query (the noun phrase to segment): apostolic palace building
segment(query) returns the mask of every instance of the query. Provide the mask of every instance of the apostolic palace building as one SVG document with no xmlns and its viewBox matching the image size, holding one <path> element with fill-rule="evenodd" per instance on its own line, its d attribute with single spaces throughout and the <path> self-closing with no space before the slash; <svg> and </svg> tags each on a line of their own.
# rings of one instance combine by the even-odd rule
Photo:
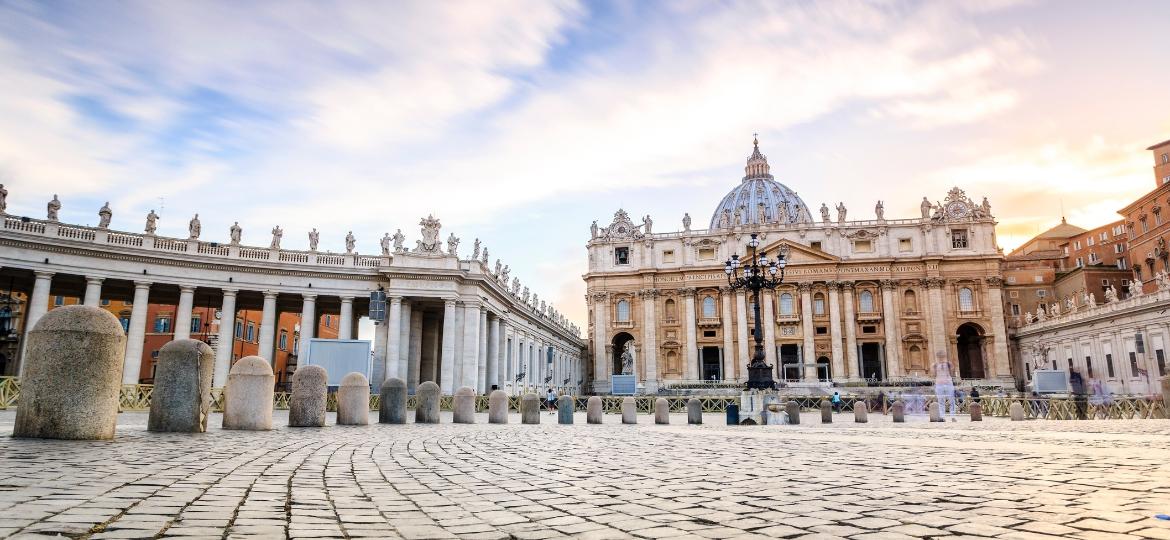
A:
<svg viewBox="0 0 1170 540">
<path fill-rule="evenodd" d="M 775 367 L 775 377 L 795 386 L 826 381 L 929 379 L 936 353 L 943 352 L 957 374 L 967 382 L 1011 384 L 1000 265 L 1003 254 L 996 246 L 995 225 L 987 198 L 974 202 L 959 188 L 922 198 L 919 216 L 887 220 L 881 200 L 865 216 L 849 213 L 843 203 L 811 209 L 793 190 L 775 179 L 756 141 L 743 177 L 713 209 L 707 229 L 692 228 L 690 215 L 683 216 L 681 231 L 655 233 L 650 215 L 635 221 L 620 208 L 606 227 L 594 222 L 588 246 L 587 298 L 589 311 L 590 378 L 594 392 L 609 392 L 612 374 L 623 373 L 623 354 L 629 349 L 637 384 L 650 393 L 664 387 L 686 388 L 718 381 L 729 383 L 745 380 L 754 310 L 749 295 L 729 288 L 724 263 L 734 255 L 745 256 L 750 233 L 759 234 L 761 249 L 771 256 L 787 245 L 789 263 L 781 286 L 761 297 L 766 360 Z"/>
</svg>

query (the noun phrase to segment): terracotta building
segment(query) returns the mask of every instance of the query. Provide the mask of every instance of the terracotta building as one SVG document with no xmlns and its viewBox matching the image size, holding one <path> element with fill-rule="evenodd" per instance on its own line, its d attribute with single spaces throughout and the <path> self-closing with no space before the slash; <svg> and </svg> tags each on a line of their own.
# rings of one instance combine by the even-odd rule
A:
<svg viewBox="0 0 1170 540">
<path fill-rule="evenodd" d="M 1134 278 L 1142 284 L 1143 291 L 1148 293 L 1157 290 L 1157 274 L 1170 271 L 1170 252 L 1167 248 L 1167 243 L 1170 238 L 1170 177 L 1170 141 L 1165 141 L 1148 148 L 1153 154 L 1155 162 L 1154 168 L 1155 188 L 1151 191 L 1118 212 L 1123 215 L 1129 239 L 1128 263 L 1133 270 Z"/>
</svg>

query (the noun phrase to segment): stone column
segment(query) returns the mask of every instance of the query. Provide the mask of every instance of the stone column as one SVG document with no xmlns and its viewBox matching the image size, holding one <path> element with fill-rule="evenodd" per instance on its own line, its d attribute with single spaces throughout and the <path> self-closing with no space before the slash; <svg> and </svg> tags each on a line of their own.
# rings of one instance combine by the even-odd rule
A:
<svg viewBox="0 0 1170 540">
<path fill-rule="evenodd" d="M 316 294 L 302 294 L 303 299 L 298 350 L 298 356 L 303 359 L 308 353 L 309 344 L 310 340 L 314 338 L 317 325 L 317 319 L 315 305 Z"/>
<path fill-rule="evenodd" d="M 442 395 L 453 395 L 454 390 L 455 372 L 455 334 L 457 330 L 455 326 L 456 316 L 456 303 L 454 299 L 444 299 L 444 313 L 442 337 L 442 348 L 440 378 L 440 389 Z"/>
<path fill-rule="evenodd" d="M 180 286 L 180 294 L 174 320 L 174 340 L 183 339 L 189 339 L 191 334 L 191 320 L 193 305 L 195 287 L 191 286 Z"/>
<path fill-rule="evenodd" d="M 388 319 L 376 323 L 374 327 L 373 354 L 373 362 L 370 381 L 374 389 L 380 389 L 382 384 L 386 378 L 386 347 Z"/>
<path fill-rule="evenodd" d="M 399 371 L 400 363 L 401 320 L 402 308 L 402 296 L 391 296 L 389 300 L 389 304 L 387 316 L 387 333 L 385 357 L 385 377 L 403 379 L 404 375 Z"/>
<path fill-rule="evenodd" d="M 493 314 L 490 318 L 487 335 L 486 354 L 486 370 L 485 393 L 490 392 L 493 385 L 499 385 L 499 356 L 500 318 Z"/>
<path fill-rule="evenodd" d="M 722 377 L 725 381 L 736 377 L 734 369 L 736 356 L 734 352 L 733 341 L 732 303 L 734 298 L 729 287 L 720 287 L 720 296 L 722 323 L 723 346 L 722 359 L 723 360 Z"/>
<path fill-rule="evenodd" d="M 135 289 L 127 338 L 122 380 L 124 384 L 136 384 L 139 380 L 149 306 L 149 292 L 151 284 L 147 282 L 135 282 Z"/>
<path fill-rule="evenodd" d="M 685 288 L 680 291 L 684 297 L 684 321 L 686 336 L 684 355 L 685 369 L 685 378 L 688 380 L 695 380 L 699 379 L 698 366 L 696 326 L 697 326 L 695 310 L 695 288 Z"/>
<path fill-rule="evenodd" d="M 607 320 L 609 306 L 608 293 L 594 293 L 592 298 L 594 302 L 594 345 L 594 393 L 608 393 L 610 389 L 610 377 L 611 367 L 606 352 L 609 331 Z"/>
<path fill-rule="evenodd" d="M 341 304 L 340 311 L 338 339 L 348 340 L 353 338 L 353 325 L 354 321 L 353 314 L 353 297 L 340 297 Z"/>
<path fill-rule="evenodd" d="M 656 299 L 659 292 L 655 289 L 646 289 L 641 291 L 643 307 L 643 344 L 641 357 L 643 373 L 643 381 L 647 392 L 652 394 L 657 393 L 659 377 L 657 365 L 657 344 Z M 570 383 L 575 385 L 576 379 L 570 376 Z"/>
<path fill-rule="evenodd" d="M 461 385 L 475 387 L 478 375 L 478 365 L 480 338 L 480 314 L 481 306 L 477 303 L 466 303 L 464 310 L 463 328 L 462 371 Z"/>
<path fill-rule="evenodd" d="M 1002 292 L 1003 279 L 996 277 L 989 277 L 986 281 L 988 286 L 987 303 L 990 313 L 991 324 L 993 335 L 992 351 L 993 361 L 987 363 L 989 368 L 993 368 L 995 378 L 1011 378 L 1010 361 L 1008 355 L 1007 335 Z M 1152 354 L 1146 355 L 1152 359 Z M 1154 368 L 1156 373 L 1156 364 Z"/>
<path fill-rule="evenodd" d="M 215 360 L 212 387 L 221 388 L 225 386 L 230 367 L 234 338 L 234 333 L 236 313 L 237 289 L 224 289 L 223 298 L 220 310 L 221 314 L 219 332 L 215 350 Z"/>
<path fill-rule="evenodd" d="M 420 382 L 423 324 L 424 313 L 422 309 L 412 309 L 410 320 L 407 366 L 407 379 L 408 389 L 416 388 Z"/>
<path fill-rule="evenodd" d="M 896 290 L 896 283 L 890 279 L 881 281 L 882 293 L 883 326 L 886 345 L 885 349 L 887 376 L 894 377 L 903 375 L 900 359 L 901 345 L 899 337 L 900 317 L 895 304 L 894 294 Z"/>
<path fill-rule="evenodd" d="M 734 363 L 736 367 L 736 377 L 743 376 L 743 371 L 746 370 L 746 362 L 750 359 L 751 351 L 748 340 L 749 332 L 749 325 L 747 311 L 747 304 L 746 295 L 743 290 L 738 290 L 735 295 L 736 301 L 736 324 L 738 348 L 736 352 L 732 355 L 736 360 Z"/>
<path fill-rule="evenodd" d="M 475 383 L 472 387 L 476 389 L 477 394 L 486 394 L 488 389 L 487 384 L 488 345 L 490 341 L 490 335 L 488 324 L 488 315 L 486 306 L 480 306 L 479 316 L 480 318 L 478 326 L 479 330 L 478 334 L 479 340 Z"/>
<path fill-rule="evenodd" d="M 943 305 L 942 288 L 945 282 L 942 278 L 930 278 L 925 280 L 928 291 L 929 314 L 928 318 L 930 337 L 930 342 L 928 362 L 933 363 L 938 352 L 945 353 L 949 361 L 953 358 L 949 350 L 944 328 L 945 311 Z"/>
<path fill-rule="evenodd" d="M 856 336 L 856 313 L 854 301 L 854 283 L 850 281 L 841 282 L 844 305 L 844 317 L 843 322 L 846 341 L 842 368 L 840 372 L 834 370 L 831 376 L 835 379 L 843 379 L 848 378 L 850 371 L 858 368 L 858 350 Z"/>
<path fill-rule="evenodd" d="M 265 359 L 271 367 L 274 363 L 274 338 L 277 320 L 276 307 L 277 293 L 273 291 L 263 291 L 263 305 L 261 321 L 261 325 L 258 338 L 258 356 Z"/>
<path fill-rule="evenodd" d="M 41 317 L 48 311 L 49 295 L 53 272 L 36 271 L 32 293 L 27 305 L 21 345 L 22 351 L 19 375 L 23 371 L 26 355 L 29 334 Z"/>
<path fill-rule="evenodd" d="M 84 295 L 83 305 L 99 307 L 100 303 L 101 290 L 104 278 L 96 277 L 86 277 L 86 287 Z"/>
<path fill-rule="evenodd" d="M 803 363 L 815 363 L 816 357 L 814 338 L 813 313 L 811 289 L 811 283 L 800 283 L 798 287 L 801 299 L 802 339 L 801 355 L 800 360 Z"/>
<path fill-rule="evenodd" d="M 771 290 L 765 290 L 761 292 L 761 314 L 763 318 L 762 328 L 764 337 L 765 358 L 767 363 L 776 367 L 775 327 L 774 302 L 774 295 Z"/>
<path fill-rule="evenodd" d="M 842 338 L 840 286 L 839 282 L 831 281 L 827 283 L 830 320 L 831 346 L 831 373 L 836 374 L 843 372 L 843 361 Z M 805 366 L 805 377 L 815 379 L 817 375 L 815 366 Z"/>
<path fill-rule="evenodd" d="M 409 377 L 410 347 L 410 327 L 413 314 L 413 307 L 410 301 L 403 299 L 399 321 L 398 357 L 398 366 L 395 370 L 398 378 L 405 380 Z"/>
<path fill-rule="evenodd" d="M 509 371 L 508 364 L 507 321 L 501 316 L 496 330 L 497 336 L 497 356 L 496 360 L 497 366 L 497 375 L 495 384 L 498 384 L 499 389 L 503 390 L 511 374 Z"/>
</svg>

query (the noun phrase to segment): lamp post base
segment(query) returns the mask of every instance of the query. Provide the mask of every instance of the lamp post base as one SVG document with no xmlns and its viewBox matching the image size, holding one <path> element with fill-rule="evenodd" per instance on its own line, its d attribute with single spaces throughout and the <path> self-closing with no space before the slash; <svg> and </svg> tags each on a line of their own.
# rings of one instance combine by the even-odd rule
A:
<svg viewBox="0 0 1170 540">
<path fill-rule="evenodd" d="M 748 389 L 773 390 L 777 388 L 776 383 L 772 377 L 772 366 L 762 363 L 748 366 L 749 377 L 745 387 Z"/>
</svg>

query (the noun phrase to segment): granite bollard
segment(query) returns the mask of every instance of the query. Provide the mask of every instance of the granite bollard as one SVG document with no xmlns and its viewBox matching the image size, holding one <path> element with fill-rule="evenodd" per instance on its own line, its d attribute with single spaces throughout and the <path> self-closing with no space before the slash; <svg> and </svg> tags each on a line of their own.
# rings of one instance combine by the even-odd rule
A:
<svg viewBox="0 0 1170 540">
<path fill-rule="evenodd" d="M 467 386 L 463 386 L 456 390 L 453 400 L 453 423 L 466 424 L 471 424 L 475 423 L 475 390 Z"/>
<path fill-rule="evenodd" d="M 488 422 L 491 424 L 508 424 L 509 407 L 507 394 L 501 390 L 493 390 L 489 396 L 489 400 Z"/>
<path fill-rule="evenodd" d="M 944 422 L 945 420 L 942 415 L 942 406 L 940 402 L 936 401 L 933 401 L 928 404 L 929 416 L 929 422 Z"/>
<path fill-rule="evenodd" d="M 1009 409 L 1009 413 L 1011 421 L 1024 421 L 1026 418 L 1023 406 L 1021 403 L 1017 401 L 1010 404 Z"/>
<path fill-rule="evenodd" d="M 416 391 L 416 398 L 417 402 L 415 414 L 415 423 L 431 423 L 436 424 L 440 422 L 440 390 L 438 385 L 430 380 L 419 384 Z"/>
<path fill-rule="evenodd" d="M 91 306 L 63 306 L 47 312 L 28 333 L 20 395 L 13 433 L 14 437 L 83 440 L 105 440 L 114 438 L 119 402 L 125 344 L 125 334 L 117 318 L 106 310 Z"/>
<path fill-rule="evenodd" d="M 969 412 L 971 421 L 982 421 L 983 417 L 982 412 L 982 405 L 978 402 L 972 402 L 969 407 Z"/>
<path fill-rule="evenodd" d="M 895 423 L 905 423 L 905 403 L 900 400 L 896 400 L 892 406 L 892 421 Z"/>
<path fill-rule="evenodd" d="M 820 403 L 820 414 L 822 423 L 832 423 L 833 417 L 832 405 L 830 401 L 826 399 L 822 399 Z"/>
<path fill-rule="evenodd" d="M 636 402 L 633 397 L 624 397 L 621 406 L 622 424 L 637 424 L 637 417 Z"/>
<path fill-rule="evenodd" d="M 796 425 L 800 424 L 800 406 L 795 400 L 789 400 L 786 404 L 785 408 L 789 424 Z"/>
<path fill-rule="evenodd" d="M 210 346 L 201 341 L 189 339 L 177 339 L 166 344 L 160 349 L 156 367 L 147 428 L 150 431 L 200 433 L 205 432 L 212 402 L 211 389 L 214 361 L 214 353 Z"/>
<path fill-rule="evenodd" d="M 222 429 L 253 430 L 258 431 L 272 429 L 273 415 L 274 375 L 267 361 L 260 356 L 249 356 L 240 359 L 230 370 L 224 392 L 224 410 L 222 422 Z"/>
<path fill-rule="evenodd" d="M 529 393 L 523 395 L 521 399 L 521 418 L 522 424 L 540 424 L 540 398 L 535 394 Z"/>
<path fill-rule="evenodd" d="M 559 424 L 574 424 L 575 400 L 573 396 L 564 394 L 558 396 L 556 404 Z"/>
<path fill-rule="evenodd" d="M 654 401 L 654 418 L 656 424 L 669 424 L 670 420 L 669 415 L 669 402 L 664 398 L 659 397 Z"/>
<path fill-rule="evenodd" d="M 407 392 L 405 380 L 392 377 L 385 380 L 379 391 L 379 423 L 390 424 L 406 424 L 406 419 Z"/>
<path fill-rule="evenodd" d="M 323 367 L 316 365 L 302 365 L 295 370 L 292 379 L 292 390 L 289 402 L 289 427 L 325 427 L 328 392 L 327 383 L 327 372 Z"/>
<path fill-rule="evenodd" d="M 703 414 L 701 401 L 696 398 L 690 398 L 687 402 L 687 414 L 688 424 L 695 425 L 703 424 Z"/>
<path fill-rule="evenodd" d="M 603 424 L 603 414 L 602 399 L 598 396 L 591 396 L 587 401 L 587 423 L 592 424 Z"/>
<path fill-rule="evenodd" d="M 337 392 L 337 425 L 368 425 L 370 409 L 369 405 L 370 391 L 369 382 L 364 374 L 357 372 L 352 372 L 343 377 Z"/>
<path fill-rule="evenodd" d="M 859 400 L 854 403 L 855 423 L 868 423 L 868 408 L 864 400 Z"/>
</svg>

